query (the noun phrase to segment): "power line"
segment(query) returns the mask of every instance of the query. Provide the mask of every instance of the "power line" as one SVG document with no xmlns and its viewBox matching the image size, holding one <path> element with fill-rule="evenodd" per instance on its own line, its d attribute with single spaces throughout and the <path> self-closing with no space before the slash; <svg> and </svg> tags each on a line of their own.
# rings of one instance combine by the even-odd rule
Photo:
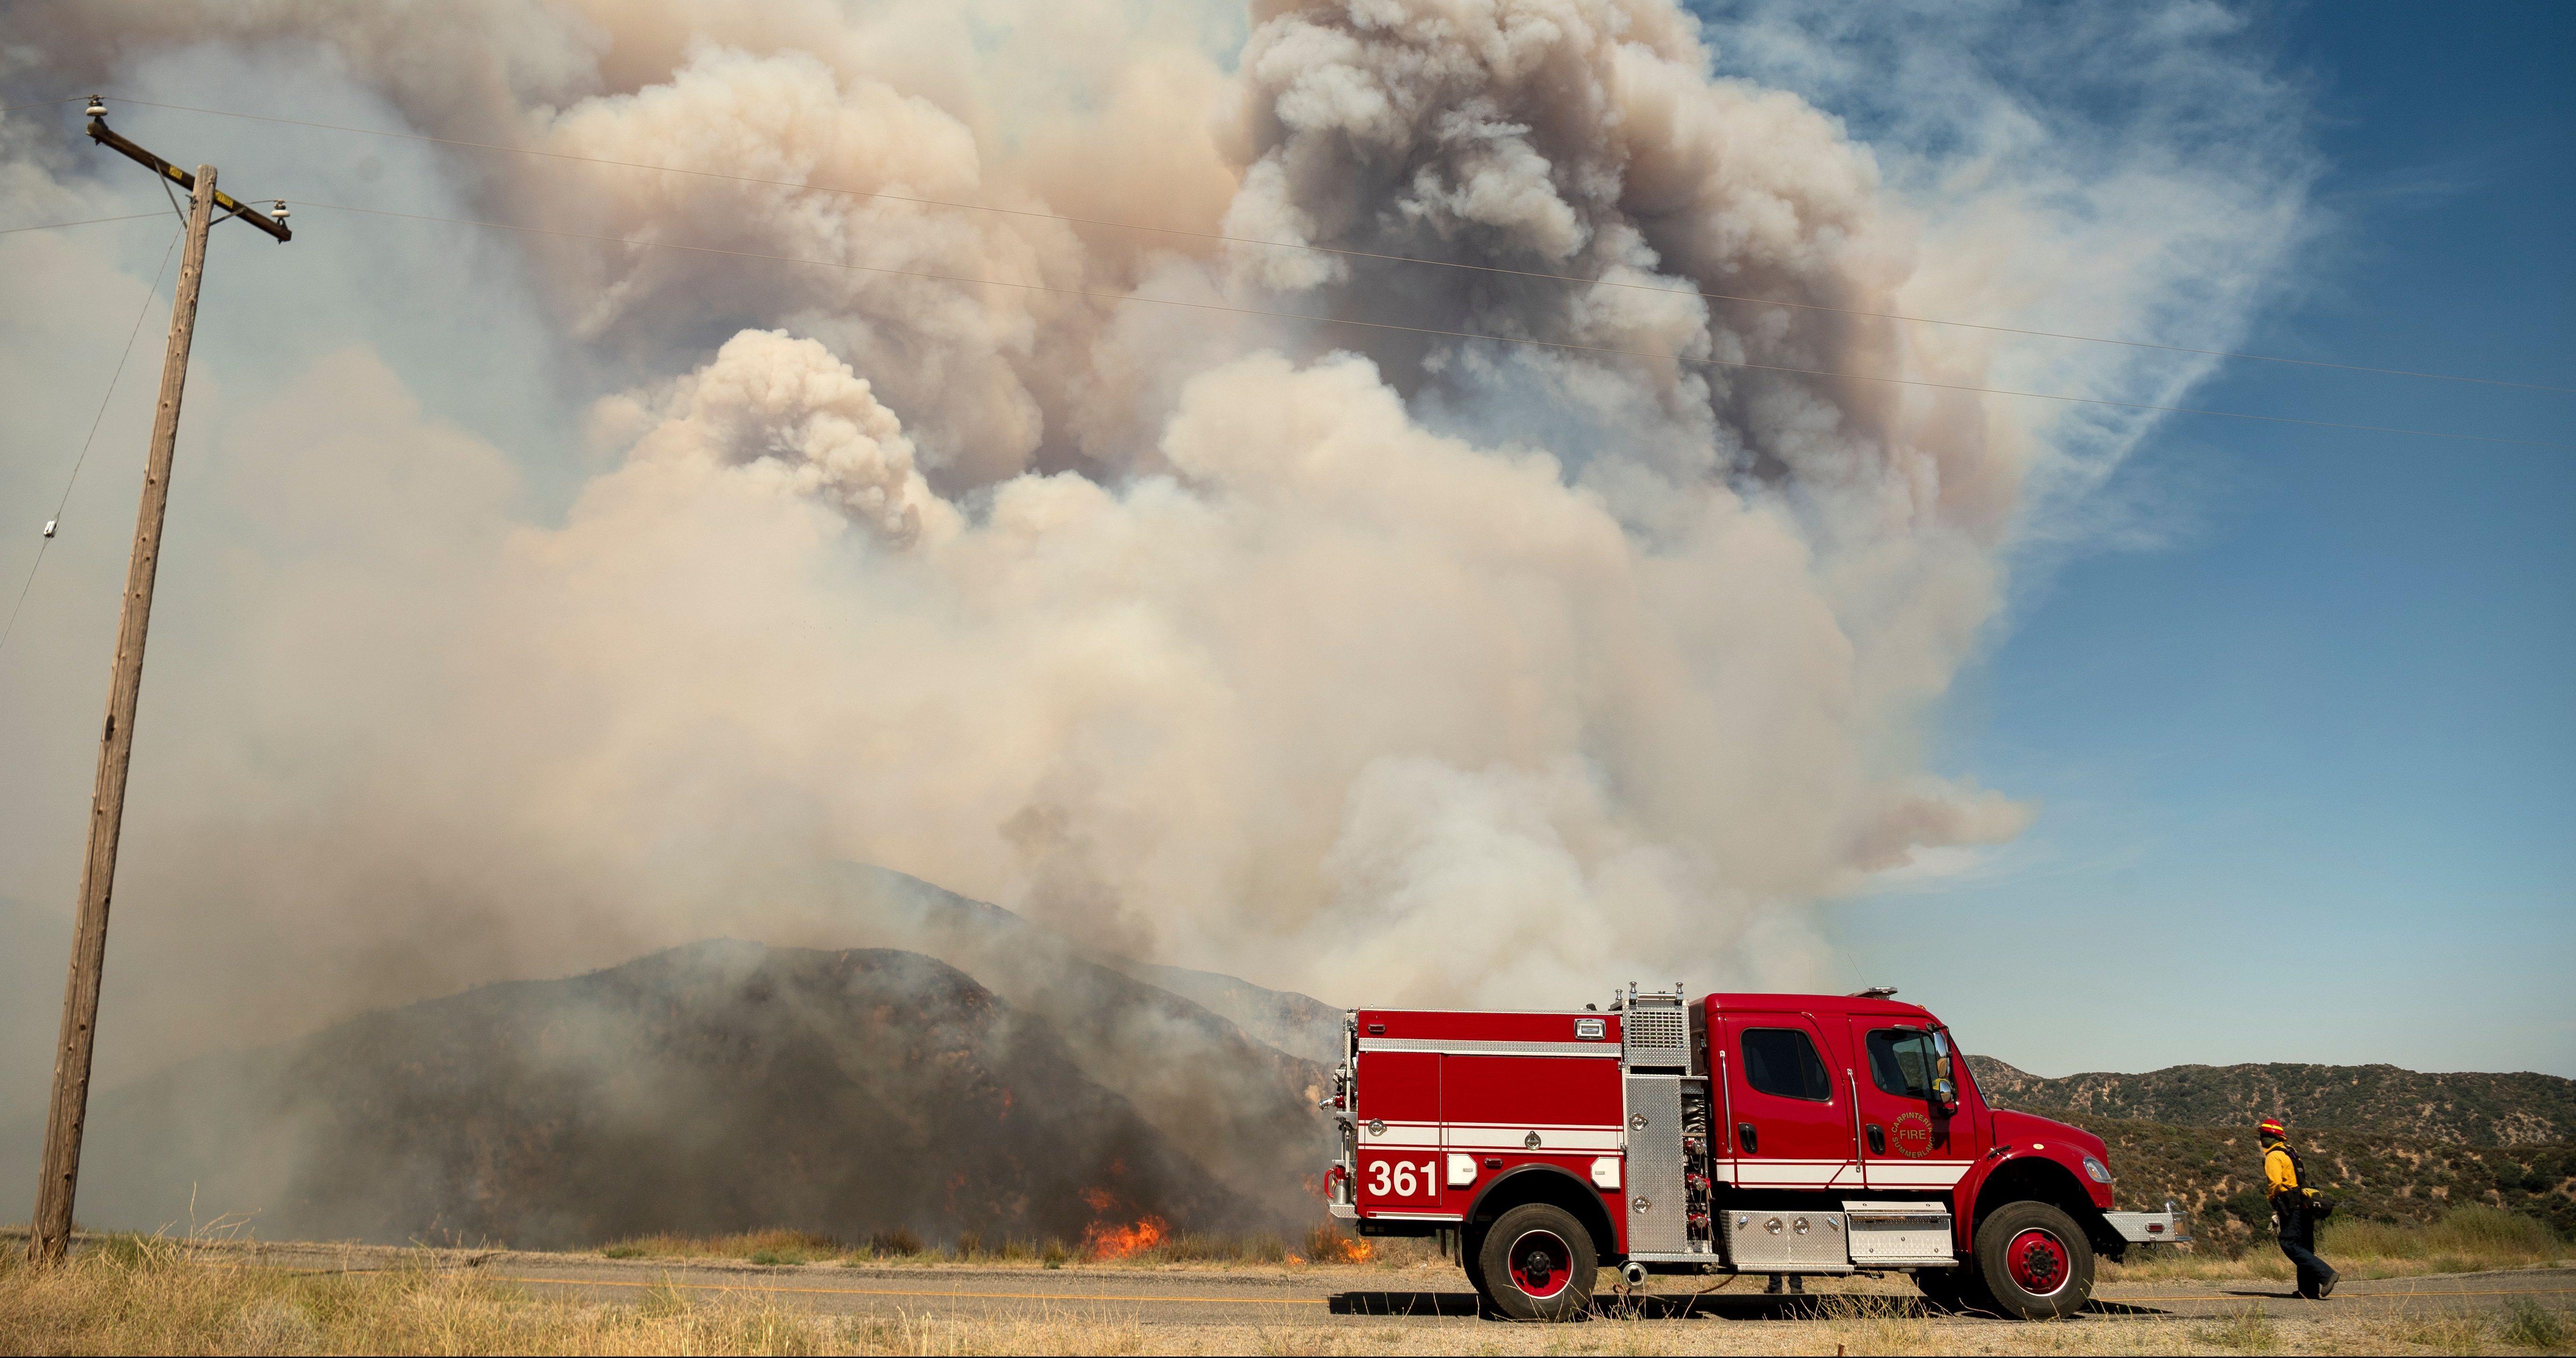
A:
<svg viewBox="0 0 2576 1358">
<path fill-rule="evenodd" d="M 1117 303 L 1144 303 L 1265 318 L 1646 359 L 1691 367 L 1740 369 L 2117 408 L 2147 412 L 2195 415 L 2361 432 L 2375 432 L 2576 451 L 2575 444 L 2330 421 L 1986 387 L 1965 384 L 1718 359 L 1693 359 L 1670 353 L 1280 311 L 920 271 L 506 223 L 298 200 L 300 206 L 375 216 L 469 226 L 624 245 L 830 268 L 967 285 L 1002 287 Z"/>
<path fill-rule="evenodd" d="M 147 217 L 157 217 L 159 213 L 144 213 L 60 223 L 4 228 L 0 228 L 0 234 L 9 234 L 29 231 L 61 229 L 89 225 L 141 219 Z"/>
<path fill-rule="evenodd" d="M 84 96 L 70 96 L 54 100 L 0 107 L 0 113 L 19 111 L 29 109 L 51 107 L 66 103 L 77 102 Z"/>
<path fill-rule="evenodd" d="M 54 515 L 48 522 L 35 559 L 32 563 L 5 626 L 0 626 L 0 647 L 4 647 L 52 540 L 89 450 L 101 425 L 124 367 L 130 358 L 131 348 L 157 297 L 158 284 L 165 275 L 171 254 L 185 230 L 173 235 L 128 337 L 92 425 L 68 476 Z"/>
<path fill-rule="evenodd" d="M 853 189 L 458 139 L 129 99 L 120 100 L 140 106 L 505 153 L 926 206 L 982 212 L 1252 246 L 1528 278 L 1589 287 L 1608 287 L 1827 313 L 2182 354 L 2419 379 L 2576 394 L 2576 387 L 2379 367 L 2238 351 L 2227 351 L 1929 317 L 1596 278 L 1294 242 L 1237 237 L 1212 232 Z"/>
</svg>

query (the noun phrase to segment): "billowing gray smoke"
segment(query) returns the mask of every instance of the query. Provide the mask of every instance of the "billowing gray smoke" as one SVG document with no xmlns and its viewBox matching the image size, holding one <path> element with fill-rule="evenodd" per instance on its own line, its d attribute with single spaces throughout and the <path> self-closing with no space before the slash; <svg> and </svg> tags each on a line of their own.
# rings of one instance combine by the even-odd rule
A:
<svg viewBox="0 0 2576 1358">
<path fill-rule="evenodd" d="M 141 732 L 104 1052 L 108 1071 L 498 976 L 556 974 L 715 934 L 841 947 L 796 895 L 815 861 L 876 862 L 1025 912 L 1095 946 L 1346 1000 L 1560 1002 L 1634 976 L 1798 983 L 1822 954 L 1797 907 L 2015 836 L 2032 808 L 1926 768 L 1921 724 L 1999 610 L 2015 545 L 2051 531 L 2137 427 L 1882 377 L 2152 397 L 2195 368 L 1850 313 L 1928 314 L 2205 340 L 2225 338 L 2298 226 L 2298 166 L 2241 135 L 2284 99 L 2222 56 L 2227 16 L 2188 5 L 2103 36 L 2246 119 L 2066 126 L 1930 31 L 1882 45 L 1768 10 L 1711 32 L 1668 0 L 1264 0 L 1249 16 L 1180 5 L 485 0 L 470 8 L 96 3 L 12 16 L 10 99 L 74 81 L 155 98 L 837 189 L 782 187 L 134 110 L 117 116 L 246 191 L 744 252 L 729 256 L 304 210 L 295 246 L 217 259 Z M 128 483 L 101 476 L 0 671 L 7 894 L 68 900 Z M 0 382 L 26 427 L 71 445 L 162 240 L 155 230 L 0 242 Z M 0 172 L 28 213 L 122 207 L 145 190 L 68 141 L 69 113 L 0 117 Z M 1840 91 L 1870 62 L 1935 121 L 1872 105 L 1876 148 L 1760 70 Z M 7 504 L 49 500 L 61 461 L 10 455 Z M 100 447 L 140 445 L 121 413 Z"/>
</svg>

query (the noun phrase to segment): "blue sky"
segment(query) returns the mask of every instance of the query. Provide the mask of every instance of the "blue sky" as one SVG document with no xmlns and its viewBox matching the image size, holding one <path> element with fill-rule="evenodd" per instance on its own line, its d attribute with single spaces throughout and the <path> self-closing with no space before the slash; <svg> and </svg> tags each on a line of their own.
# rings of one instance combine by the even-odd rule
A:
<svg viewBox="0 0 2576 1358">
<path fill-rule="evenodd" d="M 1833 908 L 1833 926 L 1859 973 L 1937 1007 L 1980 1049 L 2049 1074 L 2197 1061 L 2387 1062 L 2428 1069 L 2533 1069 L 2576 1076 L 2576 1001 L 2563 976 L 2576 939 L 2576 452 L 2186 418 L 2169 420 L 2136 452 L 2109 489 L 2158 534 L 2154 546 L 2024 562 L 1998 644 L 1959 688 L 1939 727 L 1936 764 L 2040 804 L 2026 837 L 1965 876 Z M 2251 34 L 2312 90 L 2323 230 L 2246 344 L 2256 352 L 2576 387 L 2576 149 L 2576 8 L 2334 4 L 2284 12 Z M 2204 407 L 2576 443 L 2576 396 L 2237 363 L 2193 394 Z"/>
</svg>

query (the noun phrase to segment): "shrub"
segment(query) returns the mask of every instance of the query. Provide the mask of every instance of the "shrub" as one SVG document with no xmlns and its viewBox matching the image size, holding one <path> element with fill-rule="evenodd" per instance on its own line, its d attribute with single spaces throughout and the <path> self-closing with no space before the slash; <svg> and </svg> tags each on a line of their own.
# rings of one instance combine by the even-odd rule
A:
<svg viewBox="0 0 2576 1358">
<path fill-rule="evenodd" d="M 880 1230 L 871 1234 L 868 1241 L 870 1251 L 882 1257 L 906 1257 L 922 1254 L 926 1248 L 920 1237 L 908 1228 L 899 1227 L 891 1230 Z"/>
</svg>

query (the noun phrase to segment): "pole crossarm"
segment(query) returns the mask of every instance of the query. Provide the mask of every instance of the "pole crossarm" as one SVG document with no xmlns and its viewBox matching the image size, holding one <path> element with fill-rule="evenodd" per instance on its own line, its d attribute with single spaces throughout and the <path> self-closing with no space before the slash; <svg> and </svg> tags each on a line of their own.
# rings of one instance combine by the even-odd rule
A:
<svg viewBox="0 0 2576 1358">
<path fill-rule="evenodd" d="M 92 117 L 87 124 L 87 133 L 95 141 L 122 154 L 193 193 L 196 176 L 142 147 L 108 127 L 102 117 Z M 283 243 L 292 239 L 291 230 L 284 224 L 219 190 L 212 197 L 216 206 L 244 220 Z"/>
</svg>

